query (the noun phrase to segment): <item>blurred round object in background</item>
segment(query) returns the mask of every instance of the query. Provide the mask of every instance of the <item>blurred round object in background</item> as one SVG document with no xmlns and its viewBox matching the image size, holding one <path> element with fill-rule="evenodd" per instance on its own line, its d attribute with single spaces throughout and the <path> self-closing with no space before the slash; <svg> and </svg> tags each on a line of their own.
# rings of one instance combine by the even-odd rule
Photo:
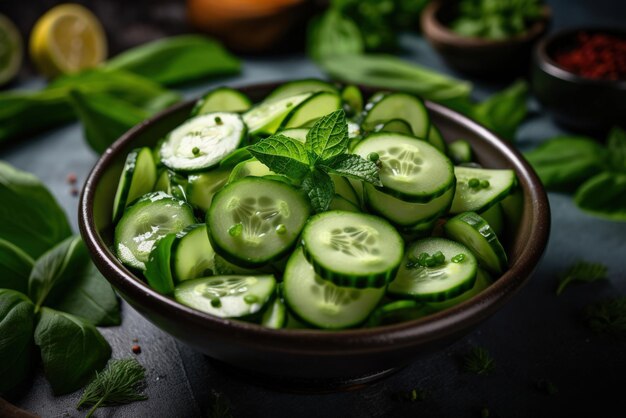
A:
<svg viewBox="0 0 626 418">
<path fill-rule="evenodd" d="M 30 54 L 33 61 L 42 74 L 51 78 L 63 74 L 74 73 L 87 68 L 95 67 L 105 60 L 107 55 L 107 42 L 103 28 L 96 16 L 85 7 L 75 4 L 63 4 L 53 8 L 44 14 L 36 23 L 30 36 Z"/>
<path fill-rule="evenodd" d="M 20 33 L 14 24 L 4 15 L 0 14 L 0 86 L 4 85 L 14 78 L 19 71 L 22 62 L 23 54 L 23 45 Z"/>
<path fill-rule="evenodd" d="M 281 42 L 293 43 L 285 38 L 299 27 L 301 28 L 307 17 L 307 12 L 312 6 L 312 2 L 305 0 L 187 0 L 187 15 L 189 21 L 196 29 L 217 37 L 230 49 L 238 52 L 251 53 L 258 53 L 285 49 Z"/>
</svg>

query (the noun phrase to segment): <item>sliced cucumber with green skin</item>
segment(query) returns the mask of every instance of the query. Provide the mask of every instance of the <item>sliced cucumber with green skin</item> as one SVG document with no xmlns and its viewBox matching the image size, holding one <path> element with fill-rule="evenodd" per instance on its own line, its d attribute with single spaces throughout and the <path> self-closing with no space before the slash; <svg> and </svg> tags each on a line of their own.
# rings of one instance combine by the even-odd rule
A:
<svg viewBox="0 0 626 418">
<path fill-rule="evenodd" d="M 145 270 L 145 264 L 155 243 L 161 238 L 170 233 L 177 233 L 195 222 L 192 207 L 185 202 L 161 192 L 154 192 L 145 195 L 128 208 L 116 226 L 114 235 L 115 247 L 118 258 L 127 266 L 141 270 Z"/>
<path fill-rule="evenodd" d="M 202 98 L 198 100 L 191 113 L 191 116 L 195 116 L 215 112 L 242 112 L 246 111 L 252 106 L 252 102 L 246 95 L 239 91 L 228 87 L 220 87 L 207 92 Z"/>
<path fill-rule="evenodd" d="M 460 164 L 472 162 L 473 158 L 473 154 L 471 146 L 468 141 L 462 140 L 457 140 L 449 145 L 448 150 L 448 154 L 453 162 L 456 164 Z"/>
<path fill-rule="evenodd" d="M 410 300 L 400 300 L 383 305 L 378 308 L 372 313 L 368 319 L 367 324 L 368 327 L 372 327 L 388 325 L 404 322 L 420 318 L 428 315 L 433 312 L 425 304 Z"/>
<path fill-rule="evenodd" d="M 228 183 L 234 182 L 245 177 L 261 177 L 271 175 L 276 175 L 276 173 L 272 171 L 264 164 L 257 160 L 258 159 L 253 158 L 242 162 L 236 165 L 232 170 L 229 176 Z"/>
<path fill-rule="evenodd" d="M 214 196 L 228 181 L 231 171 L 230 169 L 218 168 L 207 172 L 188 175 L 188 181 L 186 190 L 187 200 L 192 206 L 204 212 L 208 211 Z"/>
<path fill-rule="evenodd" d="M 333 85 L 324 81 L 316 79 L 303 79 L 285 83 L 278 87 L 267 96 L 264 100 L 264 102 L 270 102 L 285 98 L 291 97 L 305 93 L 326 92 L 330 92 L 335 94 L 339 94 L 338 89 Z"/>
<path fill-rule="evenodd" d="M 223 158 L 219 164 L 219 168 L 224 169 L 232 169 L 238 164 L 249 159 L 253 158 L 249 151 L 245 148 L 239 148 Z"/>
<path fill-rule="evenodd" d="M 392 119 L 390 120 L 379 124 L 374 127 L 374 132 L 385 132 L 398 133 L 406 135 L 414 135 L 410 124 L 404 120 L 400 119 Z"/>
<path fill-rule="evenodd" d="M 302 233 L 302 241 L 307 258 L 321 277 L 340 286 L 361 288 L 372 287 L 381 287 L 387 284 L 394 276 L 402 259 L 404 243 L 395 228 L 382 218 L 366 214 L 342 211 L 329 211 L 315 215 L 309 219 Z"/>
<path fill-rule="evenodd" d="M 289 114 L 291 110 L 310 97 L 314 93 L 305 93 L 270 101 L 266 101 L 259 103 L 243 114 L 243 119 L 251 134 L 270 135 L 276 132 L 280 126 L 284 118 Z"/>
<path fill-rule="evenodd" d="M 486 210 L 508 196 L 515 186 L 517 181 L 513 170 L 502 170 L 466 167 L 455 167 L 454 171 L 457 181 L 457 185 L 455 194 L 450 213 L 455 214 L 470 211 L 481 212 Z M 476 187 L 469 187 L 473 181 Z"/>
<path fill-rule="evenodd" d="M 337 93 L 323 91 L 315 93 L 311 96 L 293 108 L 281 123 L 280 128 L 282 130 L 291 128 L 304 127 L 322 117 L 331 113 L 336 110 L 341 109 L 341 99 Z"/>
<path fill-rule="evenodd" d="M 156 242 L 149 256 L 144 273 L 147 281 L 151 288 L 162 294 L 171 294 L 174 290 L 174 280 L 171 267 L 172 249 L 176 240 L 176 234 L 172 233 L 167 235 Z"/>
<path fill-rule="evenodd" d="M 474 297 L 490 286 L 493 282 L 492 278 L 485 270 L 478 268 L 474 286 L 469 290 L 453 298 L 439 302 L 431 302 L 427 303 L 428 308 L 436 312 L 448 309 Z"/>
<path fill-rule="evenodd" d="M 444 194 L 455 184 L 454 169 L 449 159 L 430 144 L 417 138 L 395 133 L 375 133 L 368 136 L 355 147 L 354 153 L 366 159 L 373 154 L 379 156 L 380 168 L 379 175 L 383 186 L 381 191 L 408 202 L 421 203 L 426 203 Z"/>
<path fill-rule="evenodd" d="M 470 250 L 462 244 L 443 238 L 426 238 L 415 242 L 409 247 L 394 281 L 388 287 L 389 294 L 404 298 L 410 298 L 422 301 L 441 301 L 455 297 L 472 288 L 475 282 L 477 267 L 476 259 Z M 423 253 L 434 256 L 437 252 L 441 252 L 445 258 L 442 263 L 431 267 L 421 265 L 416 262 Z"/>
<path fill-rule="evenodd" d="M 172 170 L 186 172 L 205 170 L 219 164 L 223 158 L 237 149 L 245 138 L 247 133 L 245 123 L 237 113 L 215 112 L 193 117 L 169 133 L 166 140 L 162 145 L 160 151 L 162 163 Z"/>
<path fill-rule="evenodd" d="M 280 329 L 285 327 L 287 322 L 287 311 L 286 307 L 284 303 L 280 297 L 276 296 L 273 301 L 268 307 L 263 314 L 261 321 L 261 325 L 269 328 L 276 329 Z"/>
<path fill-rule="evenodd" d="M 173 196 L 174 197 L 181 200 L 187 200 L 187 190 L 188 180 L 184 177 L 168 169 L 162 169 L 157 181 L 154 187 L 153 191 L 161 191 Z"/>
<path fill-rule="evenodd" d="M 521 222 L 524 209 L 524 198 L 522 190 L 518 187 L 515 187 L 508 196 L 503 199 L 500 203 L 502 208 L 506 227 L 505 229 L 507 233 L 515 234 Z"/>
<path fill-rule="evenodd" d="M 478 214 L 490 225 L 490 226 L 494 232 L 498 237 L 501 237 L 504 231 L 504 217 L 501 202 L 494 205 L 485 211 Z"/>
<path fill-rule="evenodd" d="M 482 266 L 492 273 L 499 275 L 504 271 L 508 262 L 506 253 L 495 233 L 486 221 L 479 215 L 473 212 L 464 212 L 447 221 L 444 227 L 446 235 L 458 242 L 462 243 L 470 249 L 479 261 Z"/>
<path fill-rule="evenodd" d="M 306 137 L 310 129 L 306 128 L 290 128 L 278 132 L 290 138 L 297 140 L 298 142 L 305 143 L 306 141 Z"/>
<path fill-rule="evenodd" d="M 300 192 L 285 183 L 260 177 L 247 177 L 229 184 L 216 194 L 207 215 L 207 223 L 213 247 L 218 254 L 233 263 L 246 267 L 255 267 L 264 265 L 278 259 L 293 247 L 311 211 L 308 199 Z"/>
<path fill-rule="evenodd" d="M 436 216 L 430 219 L 409 227 L 401 227 L 399 231 L 403 237 L 406 242 L 413 242 L 419 239 L 425 238 L 431 236 L 438 236 L 433 232 L 438 223 L 440 218 Z"/>
<path fill-rule="evenodd" d="M 360 90 L 357 86 L 353 85 L 348 85 L 341 91 L 341 97 L 345 105 L 344 108 L 347 108 L 346 113 L 350 116 L 359 115 L 363 110 L 363 98 L 362 94 Z"/>
<path fill-rule="evenodd" d="M 143 195 L 152 191 L 157 178 L 157 171 L 152 152 L 150 148 L 144 147 L 131 150 L 127 157 L 120 178 L 114 199 L 113 210 L 113 222 L 117 221 L 122 215 L 126 207 L 132 202 Z"/>
<path fill-rule="evenodd" d="M 431 123 L 429 130 L 427 141 L 432 145 L 444 154 L 446 154 L 447 148 L 445 140 L 444 140 L 441 132 L 437 126 L 433 123 Z"/>
<path fill-rule="evenodd" d="M 276 290 L 276 281 L 272 275 L 247 276 L 225 275 L 227 276 L 216 276 L 184 281 L 175 288 L 174 297 L 178 302 L 195 309 L 223 318 L 249 319 L 259 313 L 271 300 Z"/>
<path fill-rule="evenodd" d="M 210 243 L 206 226 L 206 224 L 196 224 L 185 228 L 185 230 L 178 234 L 172 248 L 173 252 L 171 265 L 171 269 L 175 282 L 179 282 L 209 276 L 215 274 L 215 267 L 214 263 L 215 253 Z"/>
<path fill-rule="evenodd" d="M 335 193 L 338 194 L 356 206 L 360 206 L 359 198 L 357 194 L 353 188 L 349 180 L 345 177 L 333 174 L 330 174 L 331 179 L 335 187 Z"/>
<path fill-rule="evenodd" d="M 362 181 L 351 178 L 348 178 L 348 180 L 357 197 L 358 201 L 358 206 L 361 207 L 363 206 L 365 202 L 364 189 L 364 182 Z"/>
<path fill-rule="evenodd" d="M 366 131 L 370 131 L 374 130 L 375 126 L 393 119 L 403 119 L 411 125 L 412 134 L 422 139 L 427 139 L 430 125 L 430 118 L 427 110 L 422 100 L 416 97 L 406 93 L 388 93 L 373 97 L 365 108 L 365 115 L 361 125 Z"/>
<path fill-rule="evenodd" d="M 411 227 L 431 220 L 439 217 L 446 213 L 450 207 L 454 194 L 454 187 L 452 187 L 442 195 L 434 199 L 427 203 L 418 203 L 406 202 L 376 189 L 373 185 L 366 183 L 364 186 L 365 193 L 366 207 L 371 211 L 385 218 L 394 224 L 403 227 Z"/>
<path fill-rule="evenodd" d="M 273 273 L 272 269 L 267 266 L 262 267 L 253 269 L 240 266 L 230 262 L 225 259 L 217 254 L 214 254 L 214 273 L 217 275 L 252 275 L 269 273 Z"/>
<path fill-rule="evenodd" d="M 351 202 L 340 195 L 336 193 L 329 206 L 329 210 L 337 210 L 353 212 L 361 212 L 360 208 Z"/>
<path fill-rule="evenodd" d="M 340 287 L 318 276 L 313 267 L 307 260 L 301 248 L 299 248 L 291 255 L 284 274 L 283 293 L 288 307 L 303 321 L 316 327 L 328 329 L 338 329 L 356 326 L 363 322 L 377 305 L 385 293 L 385 287 L 376 288 L 358 289 L 347 287 Z"/>
</svg>

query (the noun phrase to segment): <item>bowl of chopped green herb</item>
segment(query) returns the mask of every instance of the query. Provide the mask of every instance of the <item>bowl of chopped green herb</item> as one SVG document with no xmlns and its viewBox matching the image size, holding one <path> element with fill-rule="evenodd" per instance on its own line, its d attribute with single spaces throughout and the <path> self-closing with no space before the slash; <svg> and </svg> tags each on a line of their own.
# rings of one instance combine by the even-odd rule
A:
<svg viewBox="0 0 626 418">
<path fill-rule="evenodd" d="M 533 44 L 546 33 L 550 20 L 550 9 L 539 0 L 509 0 L 505 1 L 483 0 L 475 0 L 449 1 L 441 0 L 430 3 L 422 13 L 421 22 L 424 35 L 447 63 L 454 68 L 472 75 L 508 78 L 527 72 Z"/>
</svg>

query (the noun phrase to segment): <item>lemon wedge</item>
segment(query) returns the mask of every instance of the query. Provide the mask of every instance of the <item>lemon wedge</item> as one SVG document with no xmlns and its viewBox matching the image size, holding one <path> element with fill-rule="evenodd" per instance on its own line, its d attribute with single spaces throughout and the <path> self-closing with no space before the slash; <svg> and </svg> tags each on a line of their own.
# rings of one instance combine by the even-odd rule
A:
<svg viewBox="0 0 626 418">
<path fill-rule="evenodd" d="M 44 14 L 36 23 L 33 29 L 30 40 L 30 54 L 33 61 L 43 75 L 51 78 L 63 74 L 74 73 L 84 69 L 95 67 L 106 59 L 107 51 L 107 43 L 103 28 L 95 15 L 84 7 L 76 4 L 63 4 L 53 8 Z"/>
<path fill-rule="evenodd" d="M 11 80 L 18 73 L 22 61 L 23 49 L 21 36 L 18 30 L 12 22 L 0 13 L 0 86 Z"/>
</svg>

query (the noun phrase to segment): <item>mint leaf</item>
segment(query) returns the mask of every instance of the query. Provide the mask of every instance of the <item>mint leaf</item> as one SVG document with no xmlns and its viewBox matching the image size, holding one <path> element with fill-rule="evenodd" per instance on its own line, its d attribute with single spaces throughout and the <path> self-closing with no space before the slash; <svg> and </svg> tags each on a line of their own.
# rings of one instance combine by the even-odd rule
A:
<svg viewBox="0 0 626 418">
<path fill-rule="evenodd" d="M 305 146 L 311 155 L 312 163 L 316 163 L 318 159 L 327 160 L 343 153 L 347 150 L 349 141 L 347 121 L 343 110 L 338 110 L 319 119 L 312 127 L 307 134 Z"/>
<path fill-rule="evenodd" d="M 574 200 L 578 207 L 587 212 L 606 219 L 626 222 L 626 189 L 626 173 L 619 173 L 603 172 L 586 181 L 577 191 L 574 197 Z"/>
<path fill-rule="evenodd" d="M 614 127 L 609 134 L 607 144 L 609 152 L 609 159 L 611 168 L 617 171 L 626 172 L 626 132 L 618 127 Z"/>
<path fill-rule="evenodd" d="M 477 121 L 506 139 L 513 140 L 518 127 L 523 122 L 526 117 L 528 109 L 527 107 L 528 85 L 525 81 L 519 80 L 507 88 L 493 95 L 484 101 L 474 106 L 471 116 Z"/>
<path fill-rule="evenodd" d="M 280 134 L 277 134 L 263 140 L 247 148 L 250 153 L 274 172 L 288 176 L 288 177 L 300 180 L 310 171 L 309 166 L 309 157 L 303 144 L 299 142 Z"/>
<path fill-rule="evenodd" d="M 368 182 L 376 186 L 383 186 L 379 176 L 379 168 L 374 162 L 364 159 L 360 156 L 355 154 L 342 154 L 325 163 L 320 164 L 320 168 L 329 173 L 334 174 L 338 174 L 342 176 L 364 181 Z"/>
<path fill-rule="evenodd" d="M 0 238 L 0 288 L 5 289 L 12 289 L 26 294 L 28 290 L 28 279 L 34 263 L 33 259 L 16 246 L 9 242 Z"/>
<path fill-rule="evenodd" d="M 315 212 L 322 212 L 328 209 L 335 193 L 334 183 L 328 174 L 318 169 L 315 169 L 308 174 L 304 179 L 302 183 L 302 188 L 308 196 Z"/>
</svg>

